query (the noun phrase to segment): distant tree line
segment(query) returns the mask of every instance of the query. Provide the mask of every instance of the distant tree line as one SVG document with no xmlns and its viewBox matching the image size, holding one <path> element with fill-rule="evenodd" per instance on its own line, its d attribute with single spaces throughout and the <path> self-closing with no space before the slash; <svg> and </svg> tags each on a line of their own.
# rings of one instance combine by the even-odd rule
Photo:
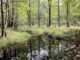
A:
<svg viewBox="0 0 80 60">
<path fill-rule="evenodd" d="M 33 14 L 32 8 L 33 4 L 32 6 L 33 0 L 2 0 L 0 1 L 1 5 L 1 27 L 2 25 L 1 30 L 2 28 L 1 32 L 2 30 L 1 34 L 2 38 L 3 36 L 7 36 L 7 28 L 10 27 L 14 27 L 12 28 L 17 29 L 19 21 L 18 22 L 19 18 L 19 14 L 21 13 L 18 13 L 19 9 L 18 10 L 19 4 L 20 2 L 24 2 L 24 4 L 27 4 L 28 8 L 26 8 L 26 12 L 25 12 L 28 19 L 28 26 L 30 26 L 30 27 L 35 24 L 33 21 L 35 20 L 36 23 L 36 20 L 35 18 L 34 20 L 33 17 L 32 12 Z M 45 23 L 46 21 L 47 23 L 47 25 L 45 24 L 46 26 L 50 27 L 52 24 L 53 19 L 52 18 L 53 16 L 51 15 L 55 13 L 56 12 L 52 13 L 52 11 L 54 2 L 52 2 L 56 0 L 44 0 L 46 2 L 47 1 L 47 8 L 43 9 L 41 5 L 41 3 L 44 1 L 40 0 L 34 0 L 38 2 L 36 2 L 37 6 L 36 8 L 38 9 L 36 10 L 37 12 L 36 16 L 37 14 L 36 18 L 37 17 L 37 24 L 40 28 L 41 24 L 42 26 L 41 22 Z M 65 17 L 66 21 L 66 26 L 69 27 L 70 27 L 70 26 L 71 11 L 69 10 L 72 10 L 71 7 L 75 7 L 78 8 L 76 6 L 80 5 L 80 4 L 76 4 L 75 2 L 80 2 L 79 0 L 78 1 L 74 0 L 75 1 L 71 0 L 63 0 L 64 3 L 62 3 L 62 1 L 61 0 L 57 0 L 56 4 L 57 2 L 57 13 L 56 11 L 57 15 L 57 24 L 59 27 L 63 24 L 61 24 L 62 21 L 61 16 L 62 18 L 61 13 L 62 5 L 61 4 L 64 4 L 64 7 L 66 7 L 66 11 L 65 9 L 66 15 L 66 19 Z M 43 18 L 44 21 L 43 21 L 40 19 L 44 16 L 42 11 L 44 10 L 48 12 L 46 12 L 47 14 L 45 15 L 48 15 L 45 21 Z M 80 16 L 80 15 L 74 15 L 79 17 L 78 18 L 79 20 Z M 46 5 L 42 6 L 45 7 L 45 6 Z"/>
</svg>

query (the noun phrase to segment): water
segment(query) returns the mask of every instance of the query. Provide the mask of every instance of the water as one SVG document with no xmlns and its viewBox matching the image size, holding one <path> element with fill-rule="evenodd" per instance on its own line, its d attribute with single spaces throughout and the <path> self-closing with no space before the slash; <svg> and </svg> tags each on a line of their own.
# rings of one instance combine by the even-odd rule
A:
<svg viewBox="0 0 80 60">
<path fill-rule="evenodd" d="M 31 52 L 31 53 L 29 53 L 27 55 L 28 60 L 32 60 L 30 59 L 35 60 L 41 60 L 45 58 L 46 59 L 47 58 L 49 54 L 48 55 L 48 50 L 46 49 L 40 48 L 40 51 L 36 50 Z M 32 53 L 32 56 L 31 58 L 31 54 Z"/>
<path fill-rule="evenodd" d="M 30 60 L 32 59 L 33 60 L 38 60 L 47 59 L 47 58 L 49 55 L 48 50 L 48 46 L 43 47 L 45 48 L 40 48 L 40 51 L 36 50 L 31 52 L 31 53 L 26 54 L 28 55 L 27 56 L 28 60 Z M 64 46 L 61 42 L 57 48 L 54 49 L 54 51 L 57 55 L 58 53 L 58 48 L 59 46 L 59 52 L 63 50 Z M 32 56 L 33 57 L 31 57 L 31 54 L 32 53 Z"/>
</svg>

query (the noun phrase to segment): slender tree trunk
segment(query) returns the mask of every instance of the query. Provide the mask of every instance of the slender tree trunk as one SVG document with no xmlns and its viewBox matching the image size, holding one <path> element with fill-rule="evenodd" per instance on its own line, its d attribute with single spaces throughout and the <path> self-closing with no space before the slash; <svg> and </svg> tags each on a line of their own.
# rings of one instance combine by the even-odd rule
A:
<svg viewBox="0 0 80 60">
<path fill-rule="evenodd" d="M 7 36 L 7 31 L 6 33 L 7 29 L 8 19 L 9 18 L 8 15 L 9 6 L 8 3 L 9 5 L 9 0 L 6 0 L 6 11 L 5 22 L 4 20 L 5 24 L 4 26 L 5 30 L 4 28 L 5 36 Z"/>
<path fill-rule="evenodd" d="M 40 0 L 38 0 L 38 26 L 40 26 Z"/>
<path fill-rule="evenodd" d="M 15 17 L 14 24 L 14 28 L 17 29 L 18 25 L 18 0 L 17 0 L 16 5 L 17 8 L 16 9 Z"/>
<path fill-rule="evenodd" d="M 70 15 L 70 1 L 68 0 L 67 5 L 66 3 L 67 7 L 66 5 L 67 9 L 67 16 L 66 17 L 67 27 L 70 27 L 69 19 Z"/>
<path fill-rule="evenodd" d="M 48 0 L 49 10 L 49 22 L 48 26 L 51 26 L 51 0 Z"/>
<path fill-rule="evenodd" d="M 29 16 L 28 14 L 29 18 L 29 26 L 31 26 L 31 21 L 32 23 L 31 18 L 31 0 L 29 0 Z"/>
<path fill-rule="evenodd" d="M 3 0 L 1 0 L 1 11 L 2 23 L 2 30 L 1 35 L 3 38 L 4 34 L 4 13 L 3 9 L 4 11 L 3 6 Z"/>
<path fill-rule="evenodd" d="M 11 17 L 10 14 L 10 0 L 8 0 L 7 4 L 8 12 L 8 27 L 10 27 L 11 20 L 10 22 L 11 19 L 9 18 Z"/>
<path fill-rule="evenodd" d="M 11 27 L 14 26 L 14 0 L 12 0 L 12 16 Z"/>
<path fill-rule="evenodd" d="M 61 26 L 60 21 L 60 0 L 58 0 L 58 26 L 60 27 Z"/>
</svg>

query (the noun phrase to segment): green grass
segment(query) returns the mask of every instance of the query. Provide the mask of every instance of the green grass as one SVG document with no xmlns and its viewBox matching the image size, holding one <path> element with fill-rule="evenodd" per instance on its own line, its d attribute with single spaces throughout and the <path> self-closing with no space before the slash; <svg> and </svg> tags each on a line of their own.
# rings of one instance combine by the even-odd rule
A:
<svg viewBox="0 0 80 60">
<path fill-rule="evenodd" d="M 44 26 L 46 27 L 41 27 L 33 26 L 30 28 L 26 26 L 22 27 L 19 27 L 18 31 L 17 31 L 10 29 L 7 30 L 7 37 L 0 38 L 0 47 L 5 46 L 9 44 L 19 43 L 23 43 L 28 40 L 31 36 L 28 32 L 25 31 L 28 30 L 32 31 L 35 35 L 36 36 L 37 35 L 44 34 L 42 33 L 47 32 L 53 34 L 57 36 L 64 36 L 64 33 L 69 31 L 70 30 L 78 30 L 76 29 L 80 30 L 80 27 L 76 26 L 74 26 L 76 27 L 72 26 L 68 28 L 64 26 L 60 27 L 52 27 L 54 26 L 50 27 L 48 27 Z M 21 31 L 22 31 L 22 32 L 21 33 Z"/>
<path fill-rule="evenodd" d="M 26 27 L 26 30 L 30 30 L 37 34 L 41 34 L 45 32 L 51 33 L 57 35 L 63 35 L 64 33 L 69 31 L 70 30 L 78 30 L 76 29 L 80 30 L 80 27 L 76 26 L 72 26 L 68 28 L 64 26 L 58 27 L 37 27 L 33 26 L 33 27 L 27 29 Z"/>
<path fill-rule="evenodd" d="M 8 44 L 21 43 L 27 40 L 28 40 L 28 39 L 30 36 L 31 35 L 26 32 L 19 32 L 9 29 L 7 32 L 7 37 L 0 38 L 0 47 L 5 46 Z"/>
</svg>

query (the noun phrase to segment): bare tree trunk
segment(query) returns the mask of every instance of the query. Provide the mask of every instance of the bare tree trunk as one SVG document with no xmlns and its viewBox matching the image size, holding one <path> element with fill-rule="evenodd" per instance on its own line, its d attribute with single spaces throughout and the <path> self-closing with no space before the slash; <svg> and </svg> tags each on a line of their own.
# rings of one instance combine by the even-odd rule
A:
<svg viewBox="0 0 80 60">
<path fill-rule="evenodd" d="M 17 0 L 16 5 L 17 9 L 16 7 L 16 12 L 15 15 L 16 13 L 14 23 L 14 28 L 17 29 L 18 25 L 18 0 Z"/>
<path fill-rule="evenodd" d="M 67 14 L 66 18 L 67 22 L 66 20 L 67 24 L 67 27 L 70 27 L 69 19 L 70 15 L 70 1 L 68 0 L 67 5 L 66 3 L 67 7 L 66 5 L 67 9 Z"/>
<path fill-rule="evenodd" d="M 31 18 L 31 0 L 29 0 L 29 16 L 28 14 L 29 18 L 29 26 L 31 26 L 31 21 L 32 23 Z"/>
<path fill-rule="evenodd" d="M 48 26 L 51 26 L 51 0 L 48 0 L 49 10 L 49 22 Z"/>
<path fill-rule="evenodd" d="M 60 21 L 60 0 L 58 0 L 58 26 L 60 27 L 61 26 Z"/>
<path fill-rule="evenodd" d="M 10 8 L 11 2 L 10 4 L 11 0 L 9 0 L 8 3 L 8 27 L 13 27 L 11 26 L 12 18 L 11 13 L 12 15 Z"/>
<path fill-rule="evenodd" d="M 7 29 L 8 22 L 9 16 L 9 12 L 8 14 L 9 8 L 9 0 L 6 0 L 6 11 L 5 22 L 4 28 L 6 29 L 4 29 L 5 35 L 6 37 L 7 35 L 7 31 L 6 33 Z"/>
<path fill-rule="evenodd" d="M 12 0 L 12 16 L 11 27 L 14 26 L 14 8 L 15 10 L 14 5 L 14 0 Z"/>
<path fill-rule="evenodd" d="M 38 26 L 40 26 L 40 0 L 38 0 Z"/>
<path fill-rule="evenodd" d="M 3 9 L 4 11 L 3 4 L 3 0 L 1 0 L 1 11 L 2 23 L 2 30 L 1 35 L 3 38 L 4 34 L 4 13 Z"/>
</svg>

